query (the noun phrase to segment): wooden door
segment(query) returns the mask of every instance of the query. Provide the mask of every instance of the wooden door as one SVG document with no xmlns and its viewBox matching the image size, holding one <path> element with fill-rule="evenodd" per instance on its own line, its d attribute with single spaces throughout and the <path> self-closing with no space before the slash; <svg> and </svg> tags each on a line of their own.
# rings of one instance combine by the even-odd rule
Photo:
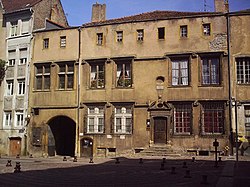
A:
<svg viewBox="0 0 250 187">
<path fill-rule="evenodd" d="M 82 139 L 81 146 L 81 157 L 89 157 L 87 158 L 93 157 L 93 140 L 91 139 L 89 139 L 85 138 L 87 139 Z"/>
<path fill-rule="evenodd" d="M 10 156 L 16 156 L 21 154 L 21 138 L 11 138 L 10 141 Z"/>
<path fill-rule="evenodd" d="M 154 121 L 154 143 L 164 143 L 165 145 L 167 138 L 167 120 L 166 118 L 162 118 L 158 117 L 160 118 L 155 118 Z"/>
</svg>

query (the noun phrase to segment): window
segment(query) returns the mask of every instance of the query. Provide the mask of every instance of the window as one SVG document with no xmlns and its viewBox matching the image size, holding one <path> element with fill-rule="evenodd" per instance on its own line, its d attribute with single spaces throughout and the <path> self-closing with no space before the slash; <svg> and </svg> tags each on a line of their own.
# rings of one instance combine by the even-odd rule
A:
<svg viewBox="0 0 250 187">
<path fill-rule="evenodd" d="M 206 36 L 210 36 L 210 32 L 211 28 L 210 30 L 210 24 L 203 24 L 203 34 Z"/>
<path fill-rule="evenodd" d="M 17 112 L 16 114 L 16 118 L 15 125 L 16 127 L 20 127 L 24 126 L 24 117 L 23 112 Z"/>
<path fill-rule="evenodd" d="M 142 29 L 138 30 L 137 31 L 137 41 L 143 41 L 144 35 L 144 30 Z"/>
<path fill-rule="evenodd" d="M 23 48 L 25 49 L 20 49 L 20 56 L 19 65 L 22 65 L 27 63 L 27 48 Z"/>
<path fill-rule="evenodd" d="M 29 20 L 22 20 L 22 28 L 21 33 L 24 34 L 28 34 L 29 32 Z"/>
<path fill-rule="evenodd" d="M 11 22 L 10 25 L 10 35 L 11 37 L 16 36 L 17 36 L 18 24 L 18 23 L 16 20 L 15 22 Z"/>
<path fill-rule="evenodd" d="M 187 37 L 188 35 L 188 30 L 187 25 L 182 25 L 184 26 L 180 26 L 180 36 L 183 37 Z"/>
<path fill-rule="evenodd" d="M 66 36 L 61 36 L 60 39 L 60 47 L 63 48 L 61 47 L 66 47 Z"/>
<path fill-rule="evenodd" d="M 104 133 L 104 107 L 90 106 L 89 108 L 88 106 L 88 110 L 87 125 L 87 133 Z"/>
<path fill-rule="evenodd" d="M 59 89 L 63 89 L 63 90 L 67 89 L 71 89 L 73 88 L 74 78 L 74 64 L 59 64 L 59 71 L 58 75 L 59 79 Z"/>
<path fill-rule="evenodd" d="M 130 106 L 117 106 L 116 108 L 115 106 L 115 110 L 114 131 L 115 133 L 130 134 L 132 133 L 132 107 Z"/>
<path fill-rule="evenodd" d="M 117 65 L 117 75 L 116 79 L 117 83 L 117 87 L 130 87 L 132 86 L 131 69 L 131 62 L 118 62 Z"/>
<path fill-rule="evenodd" d="M 201 115 L 202 122 L 202 133 L 205 134 L 222 134 L 224 129 L 223 130 L 224 124 L 224 104 L 222 103 L 215 103 L 209 102 L 211 103 L 203 103 L 202 106 L 202 117 Z"/>
<path fill-rule="evenodd" d="M 103 43 L 103 33 L 97 33 L 97 45 L 102 45 Z"/>
<path fill-rule="evenodd" d="M 6 65 L 10 66 L 14 66 L 15 65 L 16 51 L 17 50 L 11 50 L 9 51 L 8 52 L 8 64 Z"/>
<path fill-rule="evenodd" d="M 189 83 L 189 66 L 188 59 L 174 59 L 176 60 L 172 60 L 172 85 L 175 86 L 181 86 L 188 85 Z"/>
<path fill-rule="evenodd" d="M 43 48 L 45 49 L 49 48 L 49 39 L 47 38 L 45 39 L 43 39 Z"/>
<path fill-rule="evenodd" d="M 123 31 L 117 31 L 117 42 L 122 42 L 123 40 Z"/>
<path fill-rule="evenodd" d="M 14 81 L 12 80 L 7 80 L 6 83 L 7 81 L 7 86 L 6 95 L 8 96 L 13 95 L 14 83 Z"/>
<path fill-rule="evenodd" d="M 202 85 L 216 85 L 220 84 L 220 59 L 217 57 L 203 57 L 201 58 L 202 68 Z"/>
<path fill-rule="evenodd" d="M 192 105 L 191 103 L 189 104 L 174 104 L 174 133 L 177 134 L 189 134 L 191 133 L 192 115 Z"/>
<path fill-rule="evenodd" d="M 18 80 L 18 95 L 22 95 L 25 94 L 25 80 Z"/>
<path fill-rule="evenodd" d="M 45 65 L 39 64 L 41 65 L 36 65 L 35 74 L 35 89 L 38 90 L 49 90 L 50 88 L 50 64 L 45 64 L 47 65 L 43 64 Z"/>
<path fill-rule="evenodd" d="M 163 27 L 159 28 L 158 29 L 158 39 L 165 39 L 165 28 Z"/>
<path fill-rule="evenodd" d="M 104 88 L 105 84 L 104 75 L 105 77 L 104 68 L 104 64 L 91 64 L 90 66 L 91 70 L 90 77 L 90 87 L 93 88 Z"/>
<path fill-rule="evenodd" d="M 246 106 L 244 107 L 245 113 L 245 136 L 246 138 L 250 138 L 250 106 Z"/>
<path fill-rule="evenodd" d="M 4 123 L 3 123 L 5 127 L 11 127 L 12 119 L 12 113 L 10 112 L 4 112 Z"/>
<path fill-rule="evenodd" d="M 250 84 L 250 57 L 247 57 L 243 58 L 238 58 L 236 59 L 237 71 L 237 83 L 240 84 Z"/>
</svg>

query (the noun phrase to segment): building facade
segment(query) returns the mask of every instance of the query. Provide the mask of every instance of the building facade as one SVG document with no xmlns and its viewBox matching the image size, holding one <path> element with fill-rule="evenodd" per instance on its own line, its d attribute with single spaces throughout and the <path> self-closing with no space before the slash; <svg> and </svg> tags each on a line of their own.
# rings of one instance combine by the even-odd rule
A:
<svg viewBox="0 0 250 187">
<path fill-rule="evenodd" d="M 244 47 L 238 39 L 239 30 L 244 33 L 247 29 L 248 13 L 227 13 L 228 5 L 223 3 L 220 8 L 220 1 L 216 0 L 218 12 L 190 12 L 156 11 L 117 19 L 96 21 L 97 10 L 101 12 L 102 19 L 105 6 L 96 4 L 93 8 L 93 22 L 85 24 L 78 28 L 39 31 L 34 33 L 34 51 L 32 59 L 29 105 L 31 115 L 28 134 L 29 140 L 29 153 L 33 154 L 51 156 L 55 155 L 84 156 L 105 156 L 137 152 L 159 146 L 170 148 L 181 153 L 185 153 L 189 151 L 209 153 L 214 150 L 213 143 L 216 138 L 220 143 L 220 150 L 224 152 L 231 143 L 232 134 L 235 130 L 234 119 L 234 111 L 232 103 L 236 88 L 240 86 L 247 90 L 247 85 L 230 84 L 238 78 L 235 64 L 238 58 L 243 59 L 248 54 L 249 48 L 246 41 Z M 241 40 L 249 41 L 249 36 L 245 34 Z M 247 91 L 244 96 L 240 95 L 244 101 L 248 100 Z M 229 42 L 236 42 L 229 51 Z"/>
<path fill-rule="evenodd" d="M 0 150 L 1 154 L 13 156 L 26 154 L 27 150 L 27 139 L 26 128 L 29 122 L 28 107 L 29 74 L 29 68 L 31 59 L 32 47 L 32 31 L 45 28 L 46 19 L 50 19 L 53 21 L 57 22 L 63 26 L 67 27 L 68 24 L 61 5 L 60 1 L 56 0 L 52 1 L 44 0 L 40 1 L 36 0 L 25 0 L 12 2 L 6 0 L 2 0 L 1 3 L 3 6 L 3 24 L 1 28 L 6 30 L 6 37 L 0 41 L 5 41 L 5 46 L 4 51 L 6 58 L 3 58 L 8 62 L 5 78 L 1 86 L 3 97 L 1 96 L 3 113 L 1 113 L 1 128 L 0 132 L 1 136 L 1 141 Z"/>
</svg>

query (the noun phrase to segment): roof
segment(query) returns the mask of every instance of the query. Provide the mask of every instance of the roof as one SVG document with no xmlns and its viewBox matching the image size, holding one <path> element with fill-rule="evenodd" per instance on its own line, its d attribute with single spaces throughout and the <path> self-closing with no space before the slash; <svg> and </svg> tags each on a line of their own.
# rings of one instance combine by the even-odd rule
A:
<svg viewBox="0 0 250 187">
<path fill-rule="evenodd" d="M 9 13 L 30 8 L 42 0 L 2 0 L 3 8 L 5 11 L 5 13 Z"/>
<path fill-rule="evenodd" d="M 154 12 L 149 12 L 131 16 L 129 16 L 121 18 L 107 20 L 99 22 L 94 22 L 83 24 L 83 26 L 89 27 L 94 26 L 98 26 L 112 24 L 116 24 L 133 22 L 150 21 L 157 20 L 161 20 L 173 18 L 180 18 L 194 16 L 208 16 L 221 14 L 222 13 L 214 12 L 187 12 L 169 11 L 152 11 Z"/>
</svg>

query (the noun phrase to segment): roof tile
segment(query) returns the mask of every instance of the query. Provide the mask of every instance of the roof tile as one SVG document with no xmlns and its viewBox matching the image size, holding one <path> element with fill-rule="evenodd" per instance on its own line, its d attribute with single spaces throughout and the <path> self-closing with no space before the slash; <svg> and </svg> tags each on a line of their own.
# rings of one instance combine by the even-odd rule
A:
<svg viewBox="0 0 250 187">
<path fill-rule="evenodd" d="M 2 0 L 2 2 L 4 9 L 6 13 L 14 12 L 20 10 L 32 7 L 33 6 L 39 2 L 40 1 L 42 0 Z"/>
</svg>

